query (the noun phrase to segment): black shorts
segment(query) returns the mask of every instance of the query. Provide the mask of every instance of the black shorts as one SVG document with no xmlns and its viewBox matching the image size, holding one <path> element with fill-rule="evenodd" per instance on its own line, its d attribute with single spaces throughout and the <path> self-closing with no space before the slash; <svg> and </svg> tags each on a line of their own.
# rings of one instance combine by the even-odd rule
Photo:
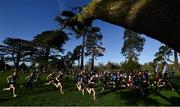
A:
<svg viewBox="0 0 180 107">
<path fill-rule="evenodd" d="M 27 87 L 32 87 L 33 84 L 32 81 L 28 81 L 27 83 Z"/>
<path fill-rule="evenodd" d="M 85 87 L 83 83 L 81 83 L 81 89 L 85 89 L 83 88 Z"/>
<path fill-rule="evenodd" d="M 94 88 L 94 84 L 89 84 L 89 88 Z"/>
<path fill-rule="evenodd" d="M 33 83 L 33 80 L 28 80 L 27 83 Z"/>
<path fill-rule="evenodd" d="M 55 79 L 52 78 L 50 79 L 49 80 L 49 81 L 53 81 Z"/>
<path fill-rule="evenodd" d="M 52 79 L 51 81 L 56 84 L 57 84 L 59 83 L 60 82 L 55 79 Z"/>
<path fill-rule="evenodd" d="M 16 83 L 14 82 L 9 82 L 9 85 L 14 85 L 15 87 Z"/>
</svg>

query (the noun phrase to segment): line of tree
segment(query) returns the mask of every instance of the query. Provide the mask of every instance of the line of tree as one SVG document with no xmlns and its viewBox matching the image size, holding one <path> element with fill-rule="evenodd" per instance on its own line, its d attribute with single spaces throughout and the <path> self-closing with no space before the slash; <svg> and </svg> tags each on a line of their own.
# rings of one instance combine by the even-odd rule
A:
<svg viewBox="0 0 180 107">
<path fill-rule="evenodd" d="M 66 33 L 62 31 L 47 31 L 43 32 L 34 37 L 35 38 L 31 41 L 15 38 L 6 38 L 3 42 L 3 43 L 0 47 L 1 53 L 3 53 L 2 55 L 5 59 L 6 62 L 13 62 L 13 63 L 17 72 L 18 71 L 20 70 L 20 64 L 23 62 L 31 62 L 33 66 L 34 65 L 37 63 L 39 64 L 39 67 L 44 67 L 40 69 L 43 70 L 47 71 L 48 65 L 48 61 L 51 59 L 56 58 L 59 56 L 58 53 L 62 53 L 63 51 L 63 47 L 62 49 L 63 44 L 65 44 L 68 39 L 68 37 Z M 55 53 L 56 51 L 56 54 L 52 54 Z"/>
<path fill-rule="evenodd" d="M 48 71 L 49 68 L 56 68 L 60 69 L 71 68 L 75 62 L 76 61 L 78 61 L 78 68 L 83 69 L 84 67 L 84 57 L 90 57 L 91 67 L 92 71 L 94 68 L 94 64 L 97 57 L 103 56 L 103 52 L 106 50 L 102 46 L 102 35 L 100 32 L 100 28 L 98 27 L 89 26 L 85 26 L 78 22 L 74 22 L 70 21 L 72 17 L 74 17 L 79 12 L 81 8 L 76 8 L 71 11 L 62 11 L 60 15 L 56 16 L 55 20 L 58 22 L 60 28 L 56 30 L 45 31 L 40 33 L 35 36 L 34 36 L 33 40 L 27 40 L 16 38 L 9 38 L 11 37 L 6 38 L 0 46 L 0 53 L 2 57 L 1 58 L 0 62 L 3 63 L 7 62 L 5 63 L 11 62 L 13 63 L 16 70 L 16 71 L 20 71 L 21 67 L 26 63 L 24 62 L 30 62 L 32 67 L 34 67 L 39 66 L 37 67 L 43 71 Z M 75 47 L 73 51 L 74 52 L 68 51 L 66 55 L 61 54 L 64 52 L 63 45 L 69 40 L 70 36 L 71 35 L 75 36 L 77 40 L 78 39 L 82 38 L 82 44 Z"/>
</svg>

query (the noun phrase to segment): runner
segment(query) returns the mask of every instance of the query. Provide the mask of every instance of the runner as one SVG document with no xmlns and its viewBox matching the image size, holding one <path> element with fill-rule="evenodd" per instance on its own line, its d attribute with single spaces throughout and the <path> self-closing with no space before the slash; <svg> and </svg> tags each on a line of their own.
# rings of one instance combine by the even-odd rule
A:
<svg viewBox="0 0 180 107">
<path fill-rule="evenodd" d="M 62 84 L 63 78 L 63 74 L 64 73 L 60 72 L 59 73 L 55 79 L 53 83 L 55 86 L 55 87 L 60 89 L 61 94 L 65 94 L 64 93 L 62 89 L 63 87 Z"/>
<path fill-rule="evenodd" d="M 24 79 L 27 80 L 27 88 L 30 88 L 31 92 L 33 88 L 33 82 L 35 79 L 35 73 L 31 73 L 31 74 Z"/>
<path fill-rule="evenodd" d="M 53 83 L 54 83 L 55 77 L 55 72 L 53 72 L 47 76 L 47 80 L 50 82 L 44 84 L 49 85 Z"/>
<path fill-rule="evenodd" d="M 84 87 L 85 75 L 83 75 L 82 71 L 78 76 L 78 81 L 76 85 L 76 86 L 78 89 L 82 94 L 83 96 L 84 94 Z"/>
<path fill-rule="evenodd" d="M 7 81 L 9 84 L 9 88 L 5 88 L 2 90 L 7 91 L 8 91 L 12 89 L 13 93 L 13 97 L 17 97 L 16 93 L 15 95 L 16 87 L 16 82 L 18 77 L 16 72 L 13 73 L 13 74 L 8 77 L 7 76 Z"/>
<path fill-rule="evenodd" d="M 95 75 L 91 76 L 88 82 L 89 86 L 90 87 L 86 88 L 87 91 L 90 95 L 92 92 L 93 95 L 93 99 L 95 100 L 96 98 L 95 93 L 96 93 L 94 89 L 95 80 L 95 76 L 93 76 Z"/>
</svg>

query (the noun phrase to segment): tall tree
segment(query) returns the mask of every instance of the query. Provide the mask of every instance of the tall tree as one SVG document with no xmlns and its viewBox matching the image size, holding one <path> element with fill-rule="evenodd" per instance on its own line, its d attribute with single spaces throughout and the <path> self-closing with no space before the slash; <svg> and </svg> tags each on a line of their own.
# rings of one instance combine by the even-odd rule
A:
<svg viewBox="0 0 180 107">
<path fill-rule="evenodd" d="M 72 30 L 75 34 L 77 39 L 82 38 L 81 55 L 81 64 L 80 69 L 83 69 L 84 67 L 84 61 L 85 45 L 87 35 L 87 31 L 85 26 L 77 21 L 78 20 L 73 20 L 71 19 L 81 11 L 81 7 L 76 7 L 78 8 L 75 8 L 70 11 L 66 11 L 66 10 L 61 12 L 61 14 L 56 17 L 56 21 L 58 22 L 61 27 L 60 29 L 62 30 L 64 29 L 68 29 Z"/>
<path fill-rule="evenodd" d="M 156 52 L 154 61 L 157 62 L 165 62 L 163 61 L 174 63 L 174 68 L 178 71 L 180 71 L 178 60 L 178 55 L 177 51 L 174 50 L 170 48 L 166 45 L 162 45 L 162 47 L 161 45 L 158 52 Z M 171 57 L 174 56 L 174 62 Z"/>
<path fill-rule="evenodd" d="M 2 42 L 4 42 L 4 46 L 1 46 L 1 50 L 5 53 L 3 54 L 6 55 L 6 60 L 8 61 L 12 61 L 14 64 L 17 71 L 19 71 L 19 66 L 21 61 L 27 61 L 29 59 L 29 55 L 30 55 L 33 49 L 33 48 L 30 41 L 25 40 L 16 38 L 7 38 Z"/>
<path fill-rule="evenodd" d="M 167 46 L 165 45 L 163 45 L 159 47 L 159 51 L 155 53 L 155 57 L 154 61 L 157 62 L 164 62 L 164 61 L 168 62 L 172 62 L 173 64 L 173 62 L 170 58 L 173 54 L 172 49 L 171 49 Z"/>
<path fill-rule="evenodd" d="M 121 50 L 121 53 L 124 54 L 122 55 L 126 57 L 126 61 L 122 64 L 122 68 L 128 71 L 132 71 L 135 70 L 140 69 L 140 64 L 138 62 L 138 57 L 140 54 L 140 52 L 142 52 L 145 41 L 146 40 L 142 37 L 141 36 L 141 35 L 133 31 L 126 29 L 124 32 L 124 42 L 123 46 Z"/>
<path fill-rule="evenodd" d="M 142 36 L 141 38 L 141 35 L 133 31 L 126 29 L 124 33 L 124 36 L 123 40 L 124 38 L 124 43 L 122 48 L 121 50 L 121 54 L 122 52 L 123 56 L 125 56 L 127 60 L 132 60 L 137 61 L 138 59 L 138 57 L 143 50 L 144 42 L 145 44 L 145 40 Z"/>
<path fill-rule="evenodd" d="M 97 57 L 103 56 L 103 53 L 105 50 L 106 49 L 101 46 L 102 45 L 102 41 L 101 41 L 103 37 L 100 32 L 100 28 L 98 27 L 89 27 L 89 28 L 86 44 L 86 54 L 87 56 L 91 56 L 90 61 L 91 59 L 91 70 L 94 70 L 94 62 L 96 61 L 94 61 L 96 58 Z"/>
<path fill-rule="evenodd" d="M 78 70 L 80 67 L 79 68 L 80 64 L 80 60 L 81 54 L 82 45 L 78 45 L 78 47 L 77 45 L 73 51 L 72 59 L 75 61 L 76 60 L 78 60 Z"/>
<path fill-rule="evenodd" d="M 38 63 L 39 61 L 43 67 L 43 68 L 46 72 L 48 68 L 48 62 L 51 57 L 57 57 L 57 55 L 53 55 L 53 52 L 57 51 L 58 52 L 63 52 L 63 47 L 62 49 L 63 44 L 65 44 L 68 39 L 68 37 L 66 33 L 62 31 L 56 30 L 58 31 L 49 31 L 41 32 L 43 33 L 36 35 L 38 36 L 35 36 L 33 41 L 36 45 L 37 48 L 41 54 L 40 53 L 37 59 L 39 59 Z"/>
</svg>

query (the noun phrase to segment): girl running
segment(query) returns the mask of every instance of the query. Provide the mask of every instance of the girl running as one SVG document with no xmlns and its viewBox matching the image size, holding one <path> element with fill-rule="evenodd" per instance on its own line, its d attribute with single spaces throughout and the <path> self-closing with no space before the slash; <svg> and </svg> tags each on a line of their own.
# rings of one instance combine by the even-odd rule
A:
<svg viewBox="0 0 180 107">
<path fill-rule="evenodd" d="M 59 74 L 55 79 L 53 83 L 55 86 L 55 87 L 60 89 L 61 94 L 65 94 L 64 93 L 62 89 L 63 88 L 62 85 L 63 77 L 63 73 L 61 71 Z"/>
<path fill-rule="evenodd" d="M 89 80 L 88 82 L 89 86 L 90 87 L 86 88 L 87 91 L 90 95 L 92 92 L 93 96 L 94 101 L 96 98 L 95 93 L 96 93 L 94 89 L 95 80 L 95 76 L 92 76 Z"/>
<path fill-rule="evenodd" d="M 76 85 L 76 86 L 78 89 L 82 94 L 83 96 L 84 94 L 84 82 L 83 81 L 85 80 L 85 76 L 84 75 L 80 73 L 78 77 L 78 81 Z"/>
<path fill-rule="evenodd" d="M 16 85 L 17 77 L 18 77 L 16 72 L 13 73 L 13 74 L 8 77 L 7 76 L 7 81 L 9 84 L 9 88 L 5 88 L 2 90 L 6 91 L 7 89 L 7 91 L 12 89 L 13 93 L 13 97 L 17 97 L 17 95 L 15 93 L 16 89 Z"/>
<path fill-rule="evenodd" d="M 32 92 L 33 86 L 33 82 L 35 79 L 35 73 L 31 73 L 31 74 L 24 79 L 27 80 L 27 88 L 30 88 Z"/>
<path fill-rule="evenodd" d="M 54 83 L 55 77 L 55 72 L 52 73 L 47 76 L 47 80 L 50 82 L 44 84 L 49 85 L 53 83 Z"/>
</svg>

